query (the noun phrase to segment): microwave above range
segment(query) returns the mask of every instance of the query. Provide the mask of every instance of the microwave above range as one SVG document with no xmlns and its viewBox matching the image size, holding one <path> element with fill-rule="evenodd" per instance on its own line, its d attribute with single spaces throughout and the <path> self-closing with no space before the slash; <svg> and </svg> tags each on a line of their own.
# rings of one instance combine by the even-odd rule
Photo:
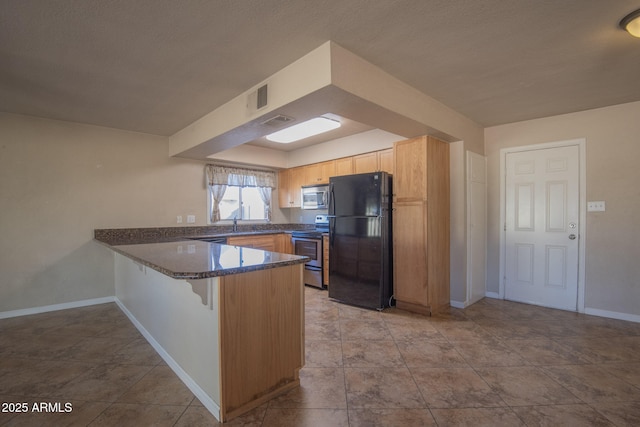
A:
<svg viewBox="0 0 640 427">
<path fill-rule="evenodd" d="M 301 199 L 302 209 L 327 209 L 329 202 L 329 185 L 321 185 L 319 186 L 303 186 L 301 192 Z"/>
</svg>

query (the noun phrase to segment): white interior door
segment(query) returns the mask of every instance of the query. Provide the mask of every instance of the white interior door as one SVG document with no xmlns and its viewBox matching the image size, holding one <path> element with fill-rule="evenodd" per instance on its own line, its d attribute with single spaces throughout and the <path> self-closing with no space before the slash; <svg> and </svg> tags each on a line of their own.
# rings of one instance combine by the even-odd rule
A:
<svg viewBox="0 0 640 427">
<path fill-rule="evenodd" d="M 579 146 L 559 147 L 506 154 L 505 235 L 506 254 L 505 261 L 505 299 L 573 311 L 577 311 L 579 242 Z"/>
</svg>

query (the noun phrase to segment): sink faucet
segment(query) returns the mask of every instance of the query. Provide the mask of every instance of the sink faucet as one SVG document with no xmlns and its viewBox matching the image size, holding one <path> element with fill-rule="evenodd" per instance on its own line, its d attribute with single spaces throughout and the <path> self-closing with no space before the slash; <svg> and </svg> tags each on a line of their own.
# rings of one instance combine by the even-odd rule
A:
<svg viewBox="0 0 640 427">
<path fill-rule="evenodd" d="M 234 216 L 233 221 L 233 227 L 232 231 L 235 232 L 239 231 L 238 230 L 237 223 L 237 216 Z"/>
</svg>

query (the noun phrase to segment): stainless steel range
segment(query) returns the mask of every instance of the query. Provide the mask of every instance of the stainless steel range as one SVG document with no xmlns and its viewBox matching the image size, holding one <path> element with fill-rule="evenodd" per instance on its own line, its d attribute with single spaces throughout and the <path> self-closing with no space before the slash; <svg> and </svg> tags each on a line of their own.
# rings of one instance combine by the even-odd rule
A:
<svg viewBox="0 0 640 427">
<path fill-rule="evenodd" d="M 313 287 L 323 288 L 323 254 L 322 237 L 323 233 L 328 233 L 329 229 L 329 223 L 327 215 L 317 215 L 315 219 L 315 230 L 296 231 L 292 232 L 292 240 L 295 254 L 309 257 L 310 261 L 305 264 L 304 275 L 304 283 Z"/>
</svg>

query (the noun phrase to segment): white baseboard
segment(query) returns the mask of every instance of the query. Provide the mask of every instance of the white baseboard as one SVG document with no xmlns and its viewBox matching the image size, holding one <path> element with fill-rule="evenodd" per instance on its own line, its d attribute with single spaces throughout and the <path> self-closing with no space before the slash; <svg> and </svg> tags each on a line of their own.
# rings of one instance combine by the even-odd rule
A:
<svg viewBox="0 0 640 427">
<path fill-rule="evenodd" d="M 486 292 L 485 295 L 485 297 L 495 299 L 503 299 L 500 295 L 499 293 L 493 292 Z"/>
<path fill-rule="evenodd" d="M 467 307 L 467 302 L 463 302 L 455 301 L 451 300 L 450 303 L 451 307 L 461 309 L 463 309 Z"/>
<path fill-rule="evenodd" d="M 173 371 L 200 401 L 214 416 L 219 422 L 220 418 L 220 408 L 208 395 L 180 366 L 158 342 L 153 337 L 126 307 L 116 296 L 115 302 L 149 343 L 156 351 Z"/>
<path fill-rule="evenodd" d="M 115 297 L 112 296 L 107 297 L 83 300 L 51 305 L 1 312 L 0 313 L 0 319 L 16 317 L 55 311 L 82 307 L 115 302 Z"/>
<path fill-rule="evenodd" d="M 629 314 L 605 310 L 590 308 L 585 308 L 585 314 L 603 317 L 640 323 L 640 315 Z"/>
</svg>

